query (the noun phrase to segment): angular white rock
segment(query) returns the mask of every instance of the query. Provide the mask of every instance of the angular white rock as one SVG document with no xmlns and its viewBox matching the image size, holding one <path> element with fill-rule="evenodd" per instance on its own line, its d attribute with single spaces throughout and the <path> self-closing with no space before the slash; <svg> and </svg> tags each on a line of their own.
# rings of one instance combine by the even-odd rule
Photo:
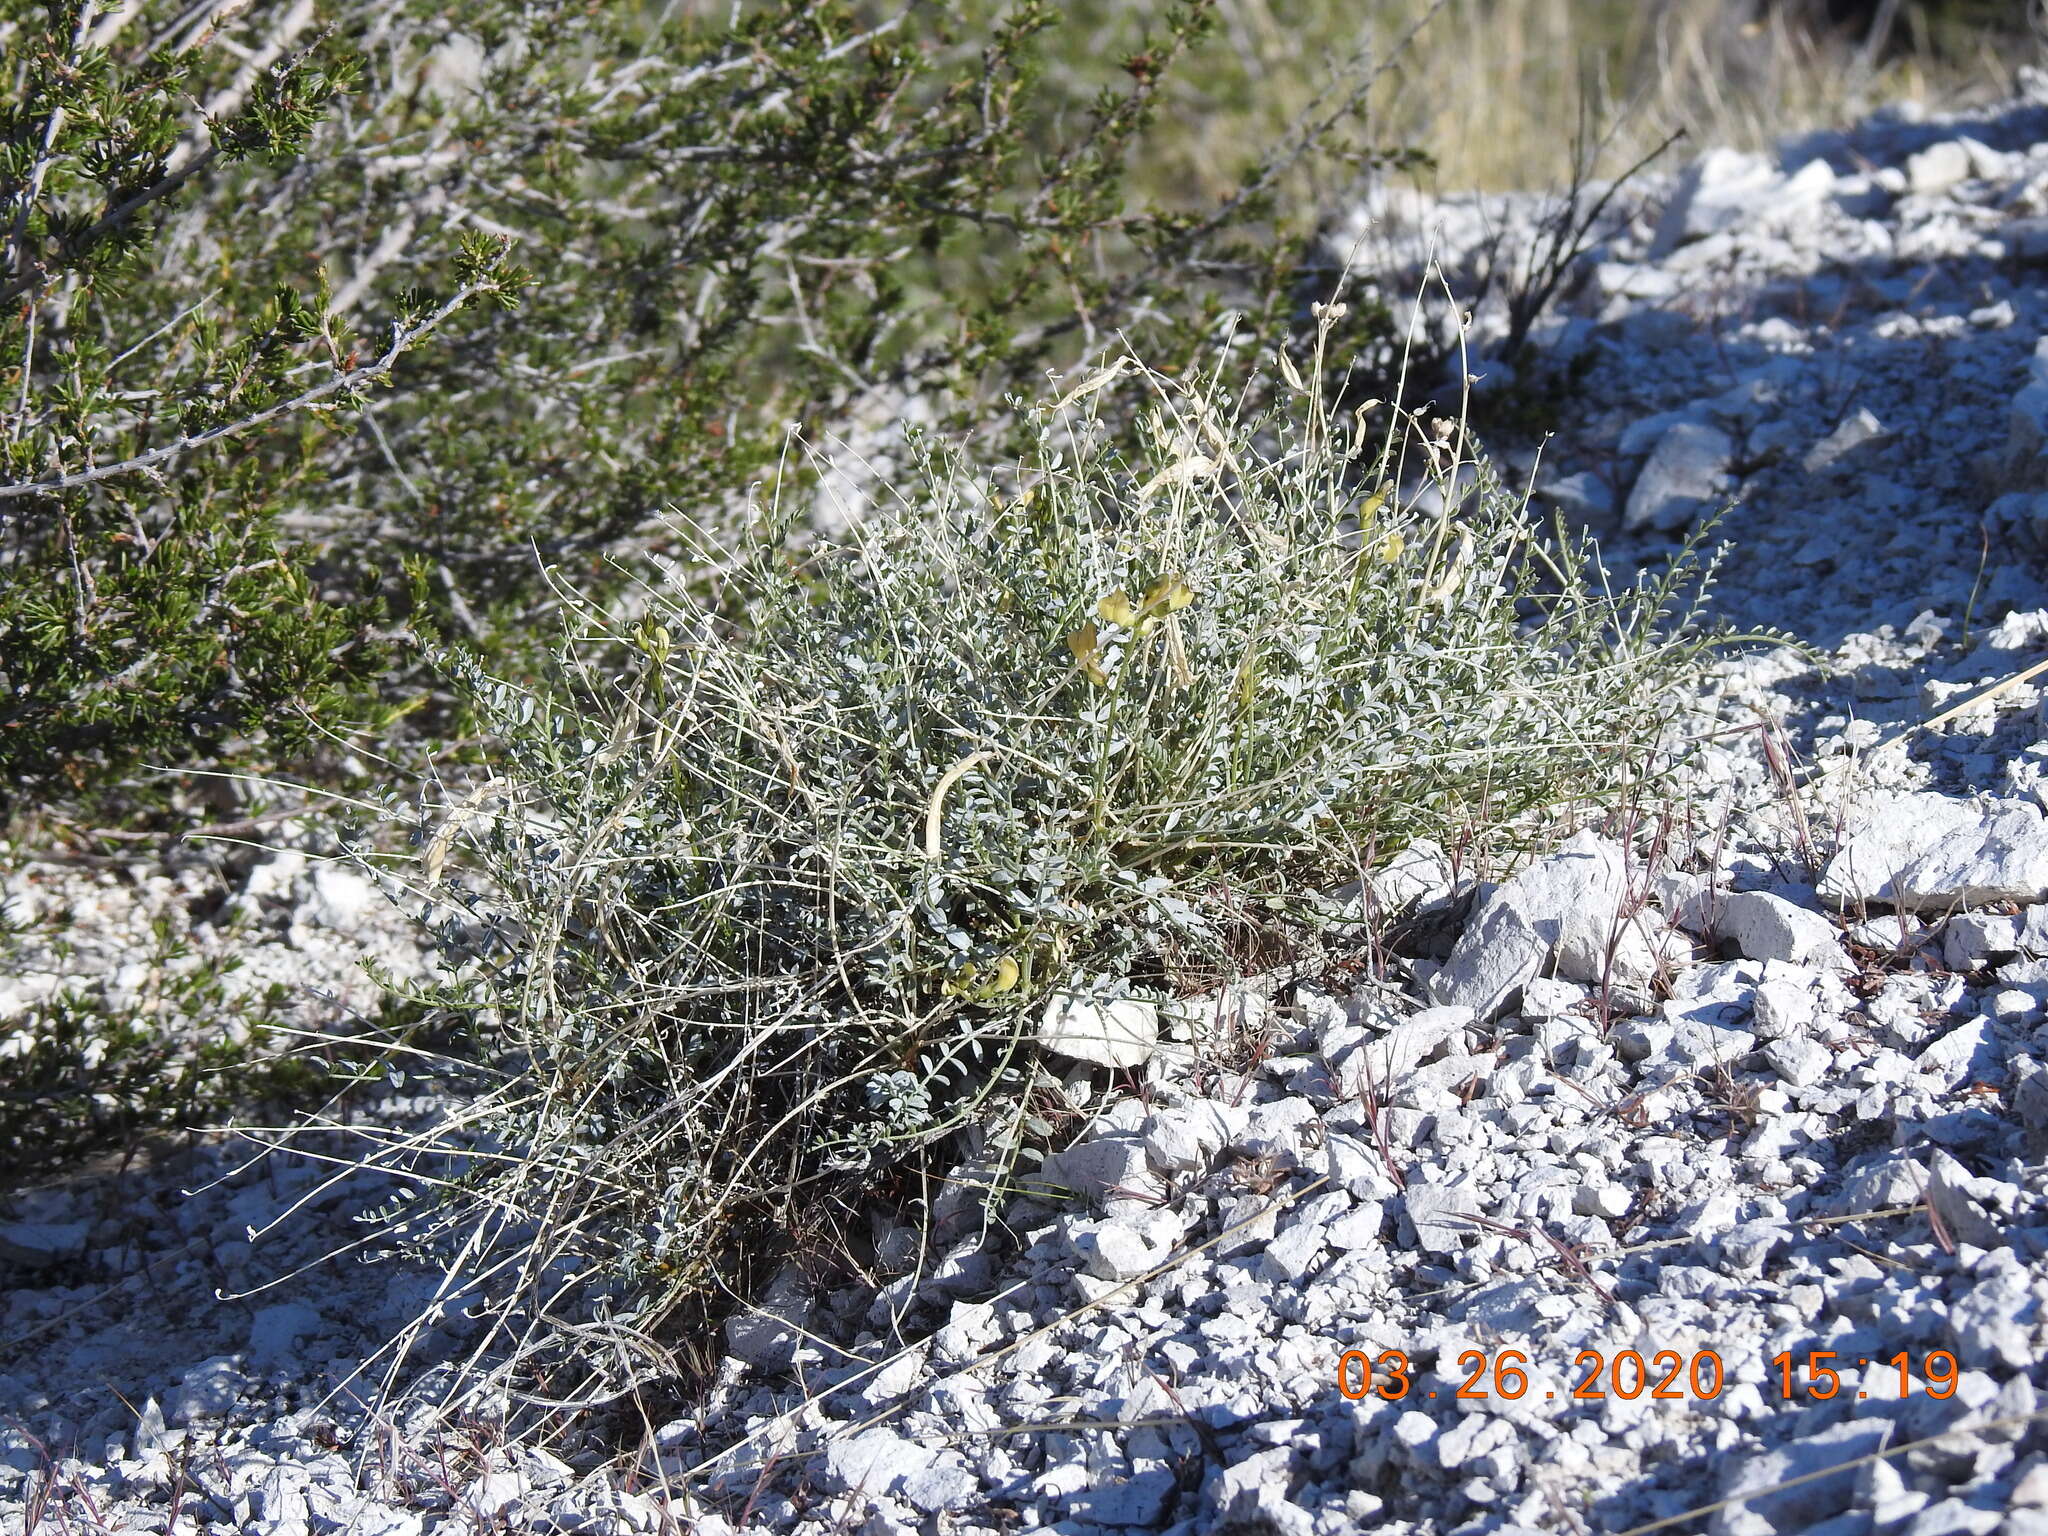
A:
<svg viewBox="0 0 2048 1536">
<path fill-rule="evenodd" d="M 1134 1230 L 1117 1222 L 1088 1223 L 1071 1237 L 1073 1249 L 1088 1273 L 1098 1279 L 1116 1282 L 1129 1280 L 1158 1265 L 1166 1257 L 1166 1250 L 1149 1244 Z"/>
<path fill-rule="evenodd" d="M 0 1226 L 0 1260 L 28 1269 L 48 1267 L 80 1256 L 86 1247 L 90 1231 L 90 1222 L 11 1222 Z"/>
<path fill-rule="evenodd" d="M 825 1484 L 835 1492 L 857 1491 L 873 1496 L 886 1495 L 930 1467 L 939 1452 L 918 1445 L 887 1428 L 878 1426 L 828 1445 L 823 1464 Z"/>
<path fill-rule="evenodd" d="M 244 1373 L 240 1356 L 216 1356 L 187 1369 L 170 1399 L 167 1415 L 173 1425 L 190 1426 L 205 1420 L 224 1417 L 234 1409 L 244 1393 L 256 1386 Z"/>
<path fill-rule="evenodd" d="M 1999 1187 L 1996 1181 L 1975 1177 L 1950 1153 L 1937 1147 L 1929 1153 L 1926 1198 L 1931 1208 L 1940 1216 L 1954 1240 L 1987 1250 L 2002 1245 L 2001 1223 L 1992 1215 L 1996 1203 L 1985 1197 Z"/>
<path fill-rule="evenodd" d="M 1072 1059 L 1115 1068 L 1128 1068 L 1144 1064 L 1151 1057 L 1159 1038 L 1158 1006 L 1148 1000 L 1132 998 L 1103 1000 L 1062 992 L 1049 997 L 1038 1034 L 1039 1043 L 1052 1052 Z"/>
<path fill-rule="evenodd" d="M 359 925 L 366 914 L 373 910 L 381 899 L 376 886 L 354 871 L 331 864 L 324 864 L 316 868 L 311 878 L 311 890 L 299 916 L 300 920 L 334 931 L 347 931 Z"/>
<path fill-rule="evenodd" d="M 1786 180 L 1764 155 L 1717 147 L 1708 151 L 1684 170 L 1659 222 L 1650 256 L 1653 261 L 1660 260 L 1681 245 L 1744 224 L 1769 204 Z"/>
<path fill-rule="evenodd" d="M 727 1318 L 723 1325 L 727 1354 L 761 1370 L 778 1370 L 791 1365 L 801 1344 L 812 1303 L 808 1288 L 794 1268 L 786 1268 L 773 1278 L 754 1310 Z"/>
<path fill-rule="evenodd" d="M 1807 474 L 1818 474 L 1834 466 L 1868 443 L 1882 439 L 1890 435 L 1878 418 L 1866 408 L 1859 407 L 1842 421 L 1834 430 L 1814 444 L 1803 457 L 1801 467 Z"/>
<path fill-rule="evenodd" d="M 1943 925 L 1941 937 L 1943 961 L 1955 971 L 1973 971 L 2020 953 L 2024 928 L 2042 908 L 2030 909 L 2025 925 L 2019 916 L 1992 913 L 1963 913 L 1951 918 Z"/>
<path fill-rule="evenodd" d="M 1173 1473 L 1160 1469 L 1141 1472 L 1127 1480 L 1102 1481 L 1069 1497 L 1066 1508 L 1081 1519 L 1061 1523 L 1086 1525 L 1095 1529 L 1129 1527 L 1158 1530 L 1168 1524 L 1163 1518 L 1178 1490 Z"/>
<path fill-rule="evenodd" d="M 2048 828 L 2039 809 L 2027 802 L 2000 799 L 1962 800 L 1922 791 L 1894 797 L 1858 827 L 1828 864 L 1817 887 L 1821 898 L 1834 906 L 1874 904 L 1920 911 L 1943 911 L 2000 901 L 2039 902 L 2048 899 Z"/>
<path fill-rule="evenodd" d="M 1714 937 L 1748 959 L 1848 968 L 1847 956 L 1842 951 L 1835 927 L 1821 914 L 1801 907 L 1774 892 L 1733 892 L 1722 899 L 1713 924 Z"/>
<path fill-rule="evenodd" d="M 1379 1203 L 1371 1202 L 1328 1224 L 1323 1230 L 1324 1238 L 1332 1248 L 1346 1252 L 1379 1246 L 1385 1211 Z"/>
<path fill-rule="evenodd" d="M 1198 1098 L 1180 1106 L 1155 1110 L 1139 1127 L 1143 1148 L 1152 1166 L 1163 1172 L 1185 1172 L 1205 1167 L 1220 1150 L 1242 1134 L 1248 1117 L 1247 1107 Z"/>
<path fill-rule="evenodd" d="M 1462 1250 L 1464 1238 L 1482 1230 L 1461 1217 L 1473 1212 L 1473 1192 L 1466 1180 L 1458 1179 L 1444 1184 L 1411 1183 L 1404 1191 L 1405 1211 L 1415 1231 L 1417 1245 L 1425 1252 L 1454 1255 Z"/>
<path fill-rule="evenodd" d="M 1837 1190 L 1827 1204 L 1830 1213 L 1848 1215 L 1912 1206 L 1924 1193 L 1925 1179 L 1918 1165 L 1905 1151 L 1895 1149 L 1862 1158 L 1845 1170 Z"/>
<path fill-rule="evenodd" d="M 1617 923 L 1626 886 L 1620 850 L 1592 832 L 1582 832 L 1568 841 L 1558 853 L 1527 868 L 1495 889 L 1479 906 L 1429 990 L 1438 1004 L 1469 1008 L 1482 1024 L 1499 1015 L 1555 957 L 1561 974 L 1572 980 L 1598 981 Z"/>
<path fill-rule="evenodd" d="M 1651 892 L 1671 925 L 1688 932 L 1703 935 L 1709 932 L 1718 897 L 1710 881 L 1703 875 L 1673 870 L 1663 870 L 1652 877 Z"/>
<path fill-rule="evenodd" d="M 1549 500 L 1570 521 L 1597 535 L 1611 534 L 1619 525 L 1614 490 L 1593 471 L 1583 471 L 1550 482 L 1540 487 L 1538 494 Z"/>
<path fill-rule="evenodd" d="M 905 1477 L 901 1484 L 900 1495 L 926 1514 L 936 1514 L 943 1510 L 955 1510 L 971 1501 L 980 1490 L 981 1480 L 956 1453 L 946 1452 L 935 1458 L 933 1464 Z"/>
<path fill-rule="evenodd" d="M 1325 1244 L 1325 1235 L 1320 1227 L 1297 1223 L 1282 1232 L 1270 1243 L 1261 1259 L 1259 1270 L 1261 1277 L 1273 1283 L 1289 1286 L 1300 1285 L 1322 1254 Z"/>
<path fill-rule="evenodd" d="M 1633 1195 L 1625 1185 L 1603 1182 L 1582 1184 L 1573 1192 L 1572 1207 L 1576 1214 L 1593 1216 L 1608 1220 L 1618 1220 L 1627 1215 L 1633 1204 Z"/>
<path fill-rule="evenodd" d="M 1981 1015 L 1960 1024 L 1925 1047 L 1915 1061 L 1921 1072 L 1934 1074 L 1944 1089 L 1952 1091 L 1974 1082 L 2002 1084 L 2006 1076 L 2005 1058 L 1989 1017 Z"/>
<path fill-rule="evenodd" d="M 319 1336 L 328 1325 L 319 1310 L 301 1302 L 285 1302 L 259 1308 L 253 1317 L 248 1334 L 247 1354 L 253 1365 L 264 1366 L 288 1365 L 293 1362 L 295 1350 L 301 1340 Z"/>
<path fill-rule="evenodd" d="M 1136 1135 L 1115 1135 L 1084 1140 L 1046 1159 L 1039 1175 L 1027 1181 L 1033 1185 L 1049 1186 L 1053 1192 L 1069 1192 L 1097 1201 L 1121 1197 L 1148 1197 L 1163 1192 L 1163 1185 L 1150 1166 L 1145 1141 Z"/>
<path fill-rule="evenodd" d="M 1625 529 L 1674 532 L 1714 509 L 1727 490 L 1727 475 L 1736 450 L 1734 440 L 1717 428 L 1695 421 L 1685 421 L 1671 427 L 1659 441 L 1631 490 L 1623 520 Z"/>
<path fill-rule="evenodd" d="M 1573 982 L 1552 978 L 1538 978 L 1525 985 L 1521 1002 L 1521 1013 L 1527 1020 L 1542 1020 L 1570 1015 L 1589 995 L 1585 987 Z"/>
<path fill-rule="evenodd" d="M 1765 1044 L 1763 1051 L 1765 1060 L 1779 1077 L 1793 1087 L 1802 1088 L 1817 1082 L 1832 1064 L 1833 1058 L 1825 1046 L 1807 1036 L 1790 1035 Z"/>
<path fill-rule="evenodd" d="M 1905 168 L 1909 189 L 1916 195 L 1927 196 L 1937 194 L 1971 177 L 1973 173 L 1972 157 L 1963 140 L 1949 140 L 1937 143 L 1907 159 Z"/>
<path fill-rule="evenodd" d="M 1387 1088 L 1407 1077 L 1414 1069 L 1442 1050 L 1476 1020 L 1471 1008 L 1457 1006 L 1442 1006 L 1424 1009 L 1377 1038 L 1357 1043 L 1332 1063 L 1334 1078 L 1346 1098 L 1368 1087 L 1376 1088 L 1383 1097 Z"/>
<path fill-rule="evenodd" d="M 460 1503 L 465 1523 L 480 1529 L 500 1528 L 515 1529 L 527 1524 L 533 1512 L 529 1507 L 533 1490 L 531 1479 L 519 1469 L 504 1469 L 487 1472 L 464 1489 Z M 269 1507 L 270 1501 L 265 1499 L 264 1525 L 277 1531 L 282 1525 Z"/>
<path fill-rule="evenodd" d="M 1894 1432 L 1889 1420 L 1851 1419 L 1808 1434 L 1760 1455 L 1725 1458 L 1720 1492 L 1725 1499 L 1741 1500 L 1716 1513 L 1708 1528 L 1713 1536 L 1732 1536 L 1751 1530 L 1795 1531 L 1808 1529 L 1848 1508 L 1854 1497 L 1857 1463 L 1883 1447 Z M 1740 1518 L 1746 1508 L 1757 1516 L 1753 1524 Z"/>
<path fill-rule="evenodd" d="M 1418 839 L 1403 849 L 1369 877 L 1367 883 L 1380 915 L 1393 916 L 1409 910 L 1434 906 L 1452 894 L 1457 882 L 1451 859 L 1441 845 L 1429 839 Z"/>
<path fill-rule="evenodd" d="M 1149 1116 L 1143 1131 L 1143 1144 L 1149 1163 L 1157 1170 L 1170 1173 L 1189 1172 L 1201 1166 L 1220 1148 L 1205 1145 L 1195 1129 L 1185 1118 L 1171 1112 Z"/>
<path fill-rule="evenodd" d="M 2036 1359 L 2031 1330 L 2023 1320 L 2037 1304 L 2026 1286 L 2010 1274 L 1999 1274 L 1978 1285 L 1952 1304 L 1949 1325 L 1960 1349 L 1968 1349 L 1971 1359 L 1987 1365 L 1994 1359 L 2014 1372 L 2029 1370 Z M 2025 1531 L 2028 1527 L 2014 1523 L 1996 1529 Z"/>
<path fill-rule="evenodd" d="M 1756 987 L 1751 1004 L 1757 1035 L 1766 1041 L 1783 1039 L 1804 1033 L 1813 1023 L 1817 1009 L 1817 1002 L 1811 985 L 1794 974 L 1781 974 L 1768 975 Z"/>
</svg>

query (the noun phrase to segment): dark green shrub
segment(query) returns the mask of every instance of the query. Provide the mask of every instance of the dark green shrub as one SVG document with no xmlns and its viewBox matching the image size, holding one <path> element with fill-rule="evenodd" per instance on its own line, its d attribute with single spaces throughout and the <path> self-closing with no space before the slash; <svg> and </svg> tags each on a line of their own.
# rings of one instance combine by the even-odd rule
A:
<svg viewBox="0 0 2048 1536">
<path fill-rule="evenodd" d="M 14 804 L 121 782 L 138 762 L 272 768 L 326 732 L 379 726 L 429 684 L 390 639 L 405 618 L 449 629 L 518 672 L 534 618 L 553 604 L 540 565 L 599 580 L 607 553 L 657 540 L 670 509 L 713 528 L 781 450 L 788 421 L 816 428 L 858 403 L 913 390 L 1002 431 L 1001 397 L 1057 362 L 1134 332 L 1164 364 L 1188 355 L 1228 305 L 1268 318 L 1292 305 L 1293 242 L 1267 222 L 1276 179 L 1333 143 L 1358 102 L 1355 80 L 1326 96 L 1295 138 L 1258 153 L 1220 206 L 1158 213 L 1129 205 L 1124 178 L 1169 78 L 1210 29 L 1210 0 L 1168 8 L 1127 70 L 1080 115 L 1041 114 L 1041 50 L 1058 11 L 1024 0 L 961 36 L 937 6 L 885 17 L 832 0 L 762 0 L 728 26 L 622 1 L 581 7 L 341 5 L 319 22 L 284 0 L 258 0 L 213 27 L 168 4 L 104 15 L 86 0 L 0 11 L 0 57 L 13 87 L 1 112 L 0 537 L 0 797 Z"/>
</svg>

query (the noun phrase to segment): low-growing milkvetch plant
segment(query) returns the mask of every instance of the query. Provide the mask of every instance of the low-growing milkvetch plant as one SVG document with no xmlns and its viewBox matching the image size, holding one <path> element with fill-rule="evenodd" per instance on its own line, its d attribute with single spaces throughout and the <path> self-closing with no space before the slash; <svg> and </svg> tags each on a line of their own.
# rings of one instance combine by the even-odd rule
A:
<svg viewBox="0 0 2048 1536">
<path fill-rule="evenodd" d="M 552 688 L 501 683 L 459 652 L 444 658 L 496 740 L 492 772 L 420 819 L 418 879 L 452 974 L 442 1016 L 463 1041 L 455 1056 L 496 1077 L 434 1144 L 467 1158 L 439 1210 L 404 1227 L 472 1277 L 496 1274 L 526 1320 L 596 1281 L 614 1327 L 583 1362 L 613 1382 L 680 1306 L 744 1288 L 753 1261 L 852 1201 L 875 1172 L 964 1124 L 1017 1119 L 1046 998 L 1066 989 L 1170 996 L 1190 969 L 1231 970 L 1231 935 L 1247 906 L 1297 905 L 1420 836 L 1444 837 L 1619 790 L 1640 769 L 1678 682 L 1708 642 L 1680 598 L 1698 572 L 1687 556 L 1662 580 L 1609 592 L 1583 544 L 1542 523 L 1472 455 L 1452 422 L 1417 426 L 1376 405 L 1339 417 L 1283 358 L 1283 407 L 1242 414 L 1222 378 L 1177 382 L 1126 356 L 1034 408 L 1032 450 L 990 471 L 938 439 L 916 442 L 916 481 L 830 536 L 765 497 L 743 541 L 642 590 L 634 616 L 564 593 L 573 621 Z M 1122 450 L 1090 410 L 1113 376 L 1151 390 L 1141 453 Z M 420 1140 L 371 1155 L 412 1157 Z"/>
</svg>

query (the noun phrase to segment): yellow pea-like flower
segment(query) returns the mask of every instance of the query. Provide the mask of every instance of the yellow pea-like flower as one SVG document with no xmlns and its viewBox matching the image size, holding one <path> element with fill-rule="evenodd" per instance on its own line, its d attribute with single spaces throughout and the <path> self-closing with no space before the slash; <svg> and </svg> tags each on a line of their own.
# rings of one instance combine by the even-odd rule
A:
<svg viewBox="0 0 2048 1536">
<path fill-rule="evenodd" d="M 657 666 L 664 664 L 671 652 L 672 638 L 667 628 L 650 616 L 643 619 L 636 629 L 634 639 L 636 646 Z"/>
<path fill-rule="evenodd" d="M 1384 488 L 1372 493 L 1361 505 L 1358 512 L 1358 523 L 1361 531 L 1369 531 L 1387 500 L 1387 493 Z"/>
<path fill-rule="evenodd" d="M 1067 646 L 1085 676 L 1096 686 L 1107 686 L 1109 678 L 1102 664 L 1103 657 L 1098 631 L 1092 623 L 1083 626 L 1067 637 Z"/>
<path fill-rule="evenodd" d="M 1192 604 L 1195 594 L 1191 588 L 1176 575 L 1165 575 L 1156 580 L 1146 589 L 1141 607 L 1146 614 L 1173 613 Z"/>
<path fill-rule="evenodd" d="M 1138 627 L 1141 615 L 1122 588 L 1117 588 L 1099 600 L 1096 609 L 1099 616 L 1107 622 L 1122 628 L 1134 630 Z"/>
<path fill-rule="evenodd" d="M 941 986 L 942 995 L 976 1001 L 985 1000 L 1011 990 L 1021 977 L 1021 970 L 1015 959 L 1005 956 L 997 961 L 992 974 L 983 980 L 980 968 L 971 962 L 962 963 Z"/>
</svg>

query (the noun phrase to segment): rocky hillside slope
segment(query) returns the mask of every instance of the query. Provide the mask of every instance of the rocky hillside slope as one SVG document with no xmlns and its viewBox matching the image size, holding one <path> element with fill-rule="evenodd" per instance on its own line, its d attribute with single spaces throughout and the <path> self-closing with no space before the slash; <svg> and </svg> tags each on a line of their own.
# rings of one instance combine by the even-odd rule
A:
<svg viewBox="0 0 2048 1536">
<path fill-rule="evenodd" d="M 1624 190 L 1516 375 L 1486 358 L 1505 322 L 1483 306 L 1472 331 L 1479 389 L 1564 393 L 1555 438 L 1496 445 L 1544 499 L 1601 531 L 1617 574 L 1648 561 L 1731 496 L 1718 611 L 1801 639 L 1730 656 L 1701 700 L 1678 803 L 1592 826 L 1497 882 L 1420 847 L 1375 883 L 1375 901 L 1410 917 L 1401 986 L 1253 985 L 1199 1003 L 1133 1079 L 1075 1073 L 1069 1095 L 1087 1130 L 1024 1198 L 977 1205 L 978 1167 L 964 1167 L 931 1240 L 883 1232 L 878 1287 L 813 1295 L 793 1272 L 731 1328 L 718 1392 L 649 1434 L 637 1467 L 594 1471 L 489 1436 L 363 1422 L 364 1363 L 435 1284 L 403 1267 L 330 1264 L 258 1293 L 249 1284 L 344 1246 L 370 1189 L 232 1172 L 222 1151 L 110 1195 L 65 1191 L 22 1204 L 0 1238 L 12 1285 L 0 1316 L 0 1528 L 163 1529 L 436 1533 L 483 1530 L 867 1532 L 1362 1531 L 2048 1532 L 2048 818 L 2048 724 L 2035 669 L 2048 655 L 2048 82 L 2031 98 L 1950 120 L 1895 113 L 1754 157 L 1714 150 L 1675 175 Z M 1528 249 L 1540 202 L 1387 200 L 1333 225 L 1332 249 L 1436 250 L 1457 292 Z M 460 1345 L 457 1314 L 421 1350 Z"/>
</svg>

